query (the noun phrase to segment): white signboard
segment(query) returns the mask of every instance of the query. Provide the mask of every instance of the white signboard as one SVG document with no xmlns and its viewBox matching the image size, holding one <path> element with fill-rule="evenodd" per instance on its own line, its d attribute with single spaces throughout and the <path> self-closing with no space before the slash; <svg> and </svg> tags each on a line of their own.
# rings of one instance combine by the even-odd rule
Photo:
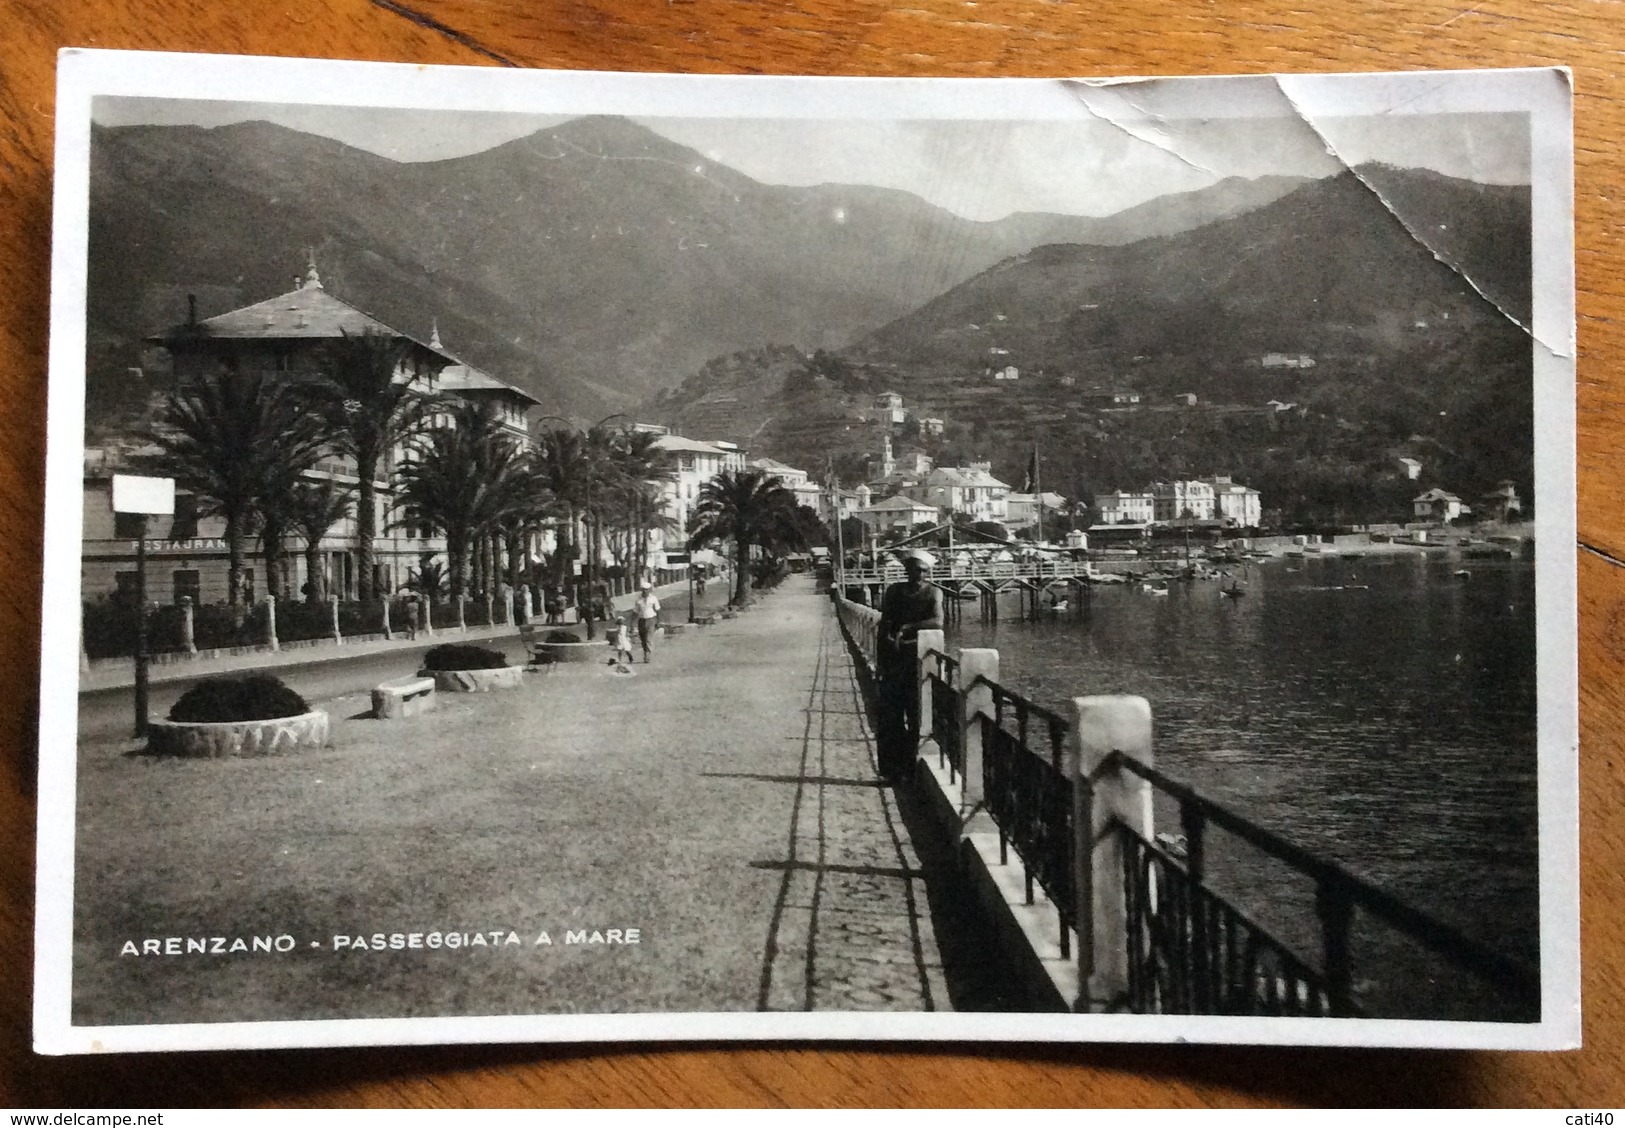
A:
<svg viewBox="0 0 1625 1128">
<path fill-rule="evenodd" d="M 113 475 L 112 480 L 112 505 L 115 513 L 152 515 L 174 515 L 175 483 L 171 478 L 128 475 Z"/>
</svg>

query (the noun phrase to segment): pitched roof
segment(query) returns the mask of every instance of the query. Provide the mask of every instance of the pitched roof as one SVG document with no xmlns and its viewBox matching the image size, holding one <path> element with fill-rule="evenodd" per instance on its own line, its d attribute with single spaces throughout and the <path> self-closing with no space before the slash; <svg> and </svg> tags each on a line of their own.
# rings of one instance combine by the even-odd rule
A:
<svg viewBox="0 0 1625 1128">
<path fill-rule="evenodd" d="M 156 340 L 173 340 L 195 335 L 204 338 L 227 339 L 330 339 L 370 332 L 405 338 L 427 348 L 431 346 L 384 323 L 324 290 L 318 280 L 308 279 L 299 289 L 200 321 L 195 325 L 177 327 L 157 336 Z"/>
<path fill-rule="evenodd" d="M 947 486 L 1010 489 L 1007 484 L 995 478 L 988 472 L 977 468 L 967 467 L 940 467 L 931 471 L 925 480 L 929 486 Z"/>
<path fill-rule="evenodd" d="M 678 452 L 700 453 L 721 456 L 736 452 L 727 451 L 712 444 L 675 435 L 661 435 L 656 440 L 654 445 L 663 450 Z"/>
<path fill-rule="evenodd" d="M 902 496 L 895 496 L 873 504 L 866 508 L 862 512 L 882 512 L 930 510 L 935 513 L 937 507 Z"/>
<path fill-rule="evenodd" d="M 806 472 L 768 457 L 762 457 L 752 461 L 750 465 L 755 468 L 776 473 L 787 471 L 799 474 L 805 474 Z"/>
<path fill-rule="evenodd" d="M 539 406 L 541 401 L 526 391 L 507 383 L 465 363 L 458 363 L 447 367 L 433 378 L 433 390 L 444 392 L 497 391 L 521 397 L 533 406 Z"/>
</svg>

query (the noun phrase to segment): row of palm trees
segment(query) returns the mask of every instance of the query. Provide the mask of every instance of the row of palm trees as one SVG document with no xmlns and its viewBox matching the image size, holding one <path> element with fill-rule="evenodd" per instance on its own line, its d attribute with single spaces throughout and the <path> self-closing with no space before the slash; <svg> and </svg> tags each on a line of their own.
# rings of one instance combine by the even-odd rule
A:
<svg viewBox="0 0 1625 1128">
<path fill-rule="evenodd" d="M 489 593 L 500 579 L 513 588 L 541 580 L 530 567 L 528 547 L 544 526 L 559 533 L 545 583 L 567 591 L 574 559 L 600 560 L 606 549 L 628 576 L 647 569 L 650 533 L 666 527 L 661 494 L 675 471 L 654 434 L 608 425 L 614 416 L 582 431 L 567 425 L 543 431 L 528 445 L 502 425 L 495 410 L 468 400 L 430 393 L 410 377 L 411 344 L 402 338 L 367 332 L 326 343 L 313 378 L 293 380 L 272 373 L 227 368 L 181 386 L 164 401 L 146 435 L 157 451 L 148 464 L 197 498 L 198 515 L 223 518 L 231 605 L 241 607 L 248 599 L 242 583 L 248 549 L 258 539 L 271 591 L 286 591 L 290 578 L 284 571 L 288 538 L 297 533 L 305 544 L 308 600 L 324 599 L 320 544 L 334 526 L 354 512 L 358 597 L 377 598 L 374 542 L 380 505 L 387 506 L 387 527 L 429 530 L 445 539 L 450 596 L 460 602 L 472 587 Z M 701 484 L 687 541 L 691 549 L 728 540 L 734 547 L 739 601 L 746 599 L 752 545 L 771 554 L 804 544 L 809 526 L 790 492 L 759 471 L 740 471 Z M 319 461 L 348 458 L 357 481 L 353 486 L 309 475 Z M 395 450 L 403 451 L 382 498 L 378 481 Z"/>
</svg>

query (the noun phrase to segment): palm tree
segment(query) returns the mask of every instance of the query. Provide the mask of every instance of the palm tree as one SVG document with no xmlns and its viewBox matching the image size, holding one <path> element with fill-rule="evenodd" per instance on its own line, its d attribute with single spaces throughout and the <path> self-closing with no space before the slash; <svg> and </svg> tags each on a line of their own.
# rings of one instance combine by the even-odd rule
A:
<svg viewBox="0 0 1625 1128">
<path fill-rule="evenodd" d="M 563 542 L 555 553 L 556 573 L 554 581 L 561 591 L 566 587 L 566 577 L 571 561 L 582 558 L 581 546 L 577 542 L 578 523 L 585 515 L 592 493 L 592 483 L 599 476 L 585 435 L 572 428 L 558 428 L 536 436 L 532 457 L 533 471 L 553 499 L 557 514 L 563 518 Z"/>
<path fill-rule="evenodd" d="M 648 534 L 663 525 L 660 496 L 664 486 L 676 473 L 670 453 L 659 445 L 659 437 L 656 433 L 627 429 L 620 432 L 610 452 L 610 469 L 620 488 L 627 508 L 627 529 L 631 547 L 629 567 L 641 574 L 647 564 Z"/>
<path fill-rule="evenodd" d="M 443 597 L 446 591 L 446 579 L 444 566 L 438 561 L 426 556 L 420 563 L 419 568 L 409 570 L 408 578 L 404 586 L 407 590 L 417 593 L 432 601 L 438 600 Z"/>
<path fill-rule="evenodd" d="M 540 469 L 536 450 L 529 450 L 519 456 L 518 465 L 502 477 L 488 504 L 493 541 L 506 559 L 505 580 L 511 592 L 517 592 L 524 581 L 525 556 L 524 549 L 527 535 L 538 530 L 543 520 L 556 511 L 555 499 Z"/>
<path fill-rule="evenodd" d="M 293 488 L 289 515 L 292 523 L 304 538 L 307 580 L 305 595 L 308 602 L 316 603 L 326 599 L 322 573 L 320 544 L 331 527 L 349 517 L 353 500 L 353 491 L 348 487 L 329 481 L 318 482 L 300 481 Z"/>
<path fill-rule="evenodd" d="M 758 470 L 724 471 L 701 485 L 693 512 L 688 546 L 691 550 L 713 542 L 731 538 L 734 543 L 736 574 L 734 604 L 742 604 L 748 600 L 750 548 L 756 544 L 766 549 L 777 543 L 788 523 L 794 521 L 795 497 L 776 478 Z"/>
<path fill-rule="evenodd" d="M 319 459 L 328 445 L 320 428 L 289 385 L 269 373 L 228 370 L 209 375 L 175 390 L 162 405 L 146 436 L 160 449 L 147 463 L 153 471 L 174 478 L 179 488 L 192 492 L 200 500 L 200 514 L 223 516 L 228 556 L 228 599 L 234 609 L 243 606 L 242 578 L 245 543 L 260 505 L 282 485 L 292 481 Z"/>
<path fill-rule="evenodd" d="M 466 401 L 444 411 L 445 422 L 418 433 L 412 440 L 412 455 L 399 467 L 396 503 L 412 515 L 411 523 L 430 526 L 445 537 L 452 598 L 460 608 L 467 589 L 469 556 L 478 539 L 501 518 L 514 489 L 511 479 L 524 472 L 517 440 L 501 430 L 493 411 Z M 408 524 L 403 518 L 392 524 Z"/>
<path fill-rule="evenodd" d="M 312 394 L 319 415 L 324 419 L 336 449 L 354 459 L 358 486 L 356 503 L 358 595 L 365 601 L 374 595 L 374 537 L 378 508 L 376 478 L 381 464 L 392 449 L 409 439 L 435 405 L 433 399 L 412 386 L 412 344 L 408 339 L 367 329 L 356 335 L 345 334 L 325 345 L 322 354 L 323 381 L 316 385 Z"/>
</svg>

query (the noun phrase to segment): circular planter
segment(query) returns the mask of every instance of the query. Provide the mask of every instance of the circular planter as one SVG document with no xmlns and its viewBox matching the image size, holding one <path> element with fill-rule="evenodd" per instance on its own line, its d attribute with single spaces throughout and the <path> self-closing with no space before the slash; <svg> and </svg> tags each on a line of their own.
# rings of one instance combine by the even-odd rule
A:
<svg viewBox="0 0 1625 1128">
<path fill-rule="evenodd" d="M 419 670 L 419 677 L 433 678 L 437 692 L 454 693 L 473 693 L 518 688 L 522 685 L 524 668 L 519 665 L 484 669 L 447 671 L 431 670 Z"/>
<path fill-rule="evenodd" d="M 147 751 L 152 754 L 196 758 L 250 757 L 279 755 L 318 750 L 326 744 L 329 732 L 329 716 L 325 711 L 317 710 L 299 716 L 237 722 L 180 722 L 156 719 L 149 723 Z"/>
<path fill-rule="evenodd" d="M 582 641 L 570 643 L 546 642 L 537 645 L 537 653 L 554 663 L 590 663 L 610 657 L 612 653 L 602 638 L 591 641 Z"/>
</svg>

